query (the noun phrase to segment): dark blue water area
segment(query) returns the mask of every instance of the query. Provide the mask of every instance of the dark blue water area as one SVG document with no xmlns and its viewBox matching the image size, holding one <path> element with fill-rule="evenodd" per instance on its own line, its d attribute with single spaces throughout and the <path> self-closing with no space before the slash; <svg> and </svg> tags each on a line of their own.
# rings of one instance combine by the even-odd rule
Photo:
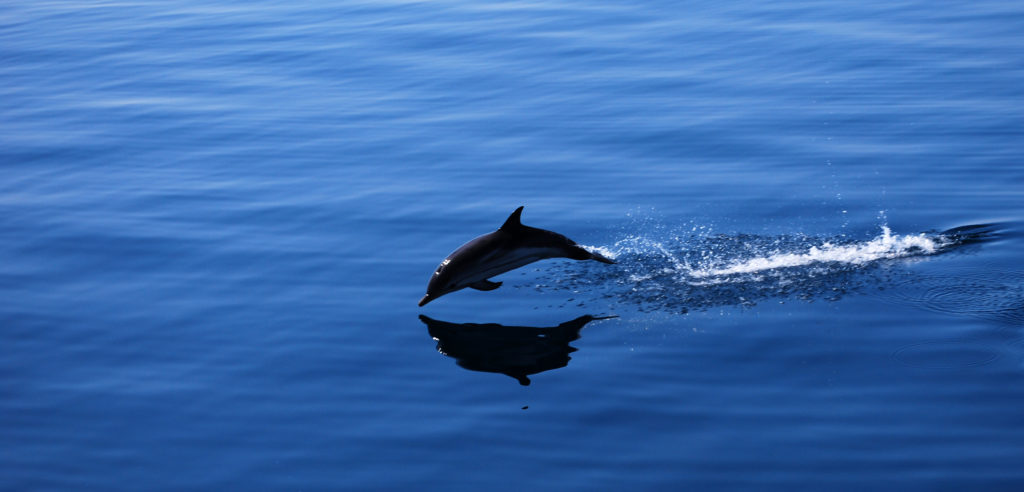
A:
<svg viewBox="0 0 1024 492">
<path fill-rule="evenodd" d="M 501 490 L 548 489 L 1021 490 L 1024 485 L 1024 6 L 1018 2 L 370 2 L 7 2 L 0 13 L 0 490 Z M 562 233 L 618 263 L 547 259 L 495 277 L 503 287 L 487 292 L 465 289 L 416 307 L 437 264 L 462 243 L 498 227 L 521 204 L 525 224 Z"/>
</svg>

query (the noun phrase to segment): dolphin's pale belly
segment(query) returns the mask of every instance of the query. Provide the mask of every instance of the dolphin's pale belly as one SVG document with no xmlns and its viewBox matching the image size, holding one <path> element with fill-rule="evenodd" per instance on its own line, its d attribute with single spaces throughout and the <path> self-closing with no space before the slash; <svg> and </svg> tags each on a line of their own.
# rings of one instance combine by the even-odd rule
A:
<svg viewBox="0 0 1024 492">
<path fill-rule="evenodd" d="M 494 253 L 483 258 L 472 268 L 468 269 L 464 278 L 459 281 L 459 285 L 467 285 L 490 278 L 539 260 L 549 258 L 563 256 L 559 250 L 552 248 L 524 248 L 509 250 L 499 250 Z"/>
</svg>

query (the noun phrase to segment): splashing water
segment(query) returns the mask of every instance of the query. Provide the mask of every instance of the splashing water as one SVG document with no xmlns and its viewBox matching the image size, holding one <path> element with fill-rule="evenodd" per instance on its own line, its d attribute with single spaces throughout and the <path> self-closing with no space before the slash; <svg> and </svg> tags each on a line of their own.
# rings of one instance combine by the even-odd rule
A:
<svg viewBox="0 0 1024 492">
<path fill-rule="evenodd" d="M 764 271 L 805 266 L 822 263 L 834 263 L 854 265 L 863 265 L 879 260 L 932 254 L 949 244 L 949 240 L 941 235 L 929 237 L 924 234 L 894 236 L 888 226 L 882 226 L 883 234 L 869 241 L 849 244 L 836 244 L 826 241 L 820 246 L 812 246 L 804 253 L 774 252 L 765 256 L 737 262 L 721 268 L 704 268 L 692 269 L 686 272 L 688 276 L 699 279 L 755 273 Z"/>
<path fill-rule="evenodd" d="M 939 254 L 959 245 L 991 238 L 993 225 L 963 226 L 939 233 L 895 234 L 886 226 L 882 226 L 881 234 L 868 240 L 853 240 L 844 236 L 823 238 L 800 235 L 777 236 L 739 235 L 707 235 L 673 236 L 661 240 L 639 235 L 629 236 L 608 247 L 586 247 L 618 261 L 618 268 L 597 268 L 588 264 L 567 264 L 564 270 L 551 277 L 542 277 L 534 287 L 540 290 L 569 290 L 595 293 L 606 300 L 637 305 L 643 310 L 664 310 L 679 311 L 729 305 L 749 306 L 765 298 L 788 297 L 834 300 L 878 278 L 879 266 L 895 260 Z M 874 270 L 875 278 L 865 274 Z"/>
</svg>

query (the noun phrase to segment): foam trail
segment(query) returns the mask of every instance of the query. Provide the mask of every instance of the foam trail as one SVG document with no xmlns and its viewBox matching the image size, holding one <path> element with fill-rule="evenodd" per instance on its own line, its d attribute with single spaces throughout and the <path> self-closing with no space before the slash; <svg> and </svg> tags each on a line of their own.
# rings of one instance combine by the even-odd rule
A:
<svg viewBox="0 0 1024 492">
<path fill-rule="evenodd" d="M 685 312 L 719 306 L 748 306 L 769 298 L 787 298 L 836 300 L 847 293 L 885 282 L 893 270 L 873 268 L 884 261 L 938 255 L 962 246 L 986 241 L 1000 236 L 1001 224 L 979 224 L 959 227 L 940 232 L 893 234 L 889 227 L 882 226 L 881 234 L 869 239 L 855 240 L 845 236 L 820 237 L 797 235 L 764 236 L 747 234 L 709 234 L 703 228 L 682 236 L 670 233 L 660 237 L 634 233 L 608 246 L 585 246 L 617 261 L 615 268 L 598 268 L 585 262 L 571 262 L 548 279 L 543 276 L 530 283 L 533 289 L 571 290 L 579 303 L 578 292 L 585 292 L 616 303 L 634 304 L 645 310 Z"/>
<path fill-rule="evenodd" d="M 854 265 L 862 265 L 883 259 L 892 259 L 913 256 L 934 254 L 949 242 L 942 236 L 928 236 L 922 233 L 914 235 L 893 235 L 888 226 L 883 226 L 882 235 L 866 242 L 847 244 L 834 244 L 828 241 L 819 246 L 812 246 L 805 252 L 794 253 L 786 252 L 775 252 L 765 256 L 739 261 L 720 268 L 711 267 L 691 269 L 684 273 L 693 278 L 700 279 L 762 272 L 768 270 L 808 266 L 819 263 L 838 263 Z"/>
</svg>

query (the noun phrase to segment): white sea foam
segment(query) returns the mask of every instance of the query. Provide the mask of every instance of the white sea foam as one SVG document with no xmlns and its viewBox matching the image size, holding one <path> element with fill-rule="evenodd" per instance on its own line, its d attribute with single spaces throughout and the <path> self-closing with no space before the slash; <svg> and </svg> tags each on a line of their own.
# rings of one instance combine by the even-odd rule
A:
<svg viewBox="0 0 1024 492">
<path fill-rule="evenodd" d="M 643 310 L 663 310 L 682 313 L 722 306 L 751 306 L 765 299 L 788 298 L 834 300 L 897 274 L 898 268 L 873 268 L 879 262 L 893 263 L 895 267 L 905 259 L 937 255 L 961 245 L 982 241 L 994 235 L 997 225 L 981 224 L 959 227 L 942 232 L 895 234 L 885 225 L 878 236 L 858 239 L 845 235 L 832 236 L 731 234 L 714 234 L 706 227 L 676 234 L 659 228 L 644 234 L 629 235 L 603 247 L 585 246 L 617 261 L 617 266 L 610 267 L 590 262 L 565 262 L 565 269 L 546 282 L 538 282 L 537 287 L 571 290 L 574 297 L 586 289 L 614 302 L 637 304 Z"/>
<path fill-rule="evenodd" d="M 686 273 L 689 277 L 699 279 L 756 273 L 776 269 L 806 266 L 822 263 L 838 263 L 856 265 L 861 265 L 880 260 L 933 254 L 945 245 L 946 239 L 940 236 L 929 236 L 925 234 L 893 235 L 888 227 L 883 226 L 881 235 L 868 241 L 845 244 L 834 244 L 826 242 L 820 246 L 813 246 L 802 252 L 776 252 L 730 264 L 723 267 L 691 268 Z"/>
</svg>

